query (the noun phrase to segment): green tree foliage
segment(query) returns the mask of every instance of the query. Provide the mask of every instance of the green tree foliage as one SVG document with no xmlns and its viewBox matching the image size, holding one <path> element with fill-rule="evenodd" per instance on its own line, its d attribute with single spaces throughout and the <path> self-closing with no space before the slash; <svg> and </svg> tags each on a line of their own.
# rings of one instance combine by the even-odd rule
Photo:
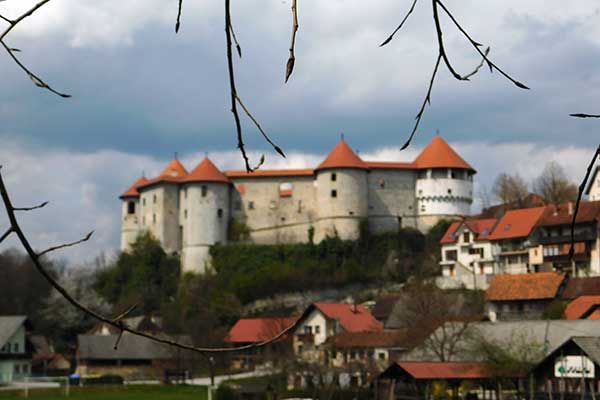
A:
<svg viewBox="0 0 600 400">
<path fill-rule="evenodd" d="M 439 240 L 448 226 L 445 222 L 433 228 L 430 234 L 424 235 L 415 229 L 402 229 L 398 232 L 374 235 L 369 234 L 367 229 L 361 229 L 360 238 L 356 241 L 344 241 L 336 237 L 329 237 L 317 244 L 307 243 L 271 245 L 239 244 L 216 245 L 211 248 L 212 263 L 216 273 L 214 282 L 222 293 L 231 293 L 243 303 L 280 293 L 335 287 L 353 283 L 374 283 L 387 281 L 391 278 L 402 282 L 410 275 L 422 270 L 424 265 L 435 265 L 436 271 L 439 254 Z"/>
<path fill-rule="evenodd" d="M 95 288 L 102 298 L 118 309 L 124 309 L 134 304 L 139 304 L 137 311 L 145 314 L 149 314 L 157 311 L 165 304 L 173 300 L 176 294 L 180 271 L 180 264 L 177 257 L 167 255 L 157 240 L 148 233 L 142 233 L 131 246 L 131 250 L 120 254 L 117 260 L 107 268 L 98 272 Z"/>
</svg>

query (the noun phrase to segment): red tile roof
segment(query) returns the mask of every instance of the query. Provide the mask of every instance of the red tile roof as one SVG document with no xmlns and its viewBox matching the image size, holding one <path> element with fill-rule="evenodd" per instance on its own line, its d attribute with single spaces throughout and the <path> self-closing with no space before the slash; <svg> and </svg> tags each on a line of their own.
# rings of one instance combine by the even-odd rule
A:
<svg viewBox="0 0 600 400">
<path fill-rule="evenodd" d="M 121 199 L 130 198 L 136 198 L 140 196 L 140 192 L 139 194 L 138 188 L 142 186 L 149 180 L 142 176 L 142 177 L 138 178 L 130 188 L 120 196 Z"/>
<path fill-rule="evenodd" d="M 178 183 L 182 181 L 188 173 L 184 166 L 183 166 L 179 160 L 175 159 L 168 164 L 158 177 L 148 180 L 144 184 L 139 186 L 139 188 L 147 187 L 155 184 L 161 182 L 165 182 Z"/>
<path fill-rule="evenodd" d="M 350 148 L 346 142 L 342 138 L 321 164 L 317 168 L 317 170 L 332 168 L 345 168 L 368 169 L 368 165 Z"/>
<path fill-rule="evenodd" d="M 290 169 L 268 170 L 260 170 L 260 169 L 253 172 L 248 173 L 247 171 L 239 170 L 225 171 L 225 175 L 230 178 L 239 178 L 270 177 L 307 176 L 314 176 L 314 169 Z"/>
<path fill-rule="evenodd" d="M 600 318 L 600 308 L 597 308 L 590 314 L 589 315 L 586 319 L 591 320 L 599 320 Z"/>
<path fill-rule="evenodd" d="M 197 166 L 195 169 L 182 179 L 183 182 L 213 182 L 230 183 L 229 179 L 216 167 L 208 157 L 205 157 Z"/>
<path fill-rule="evenodd" d="M 490 240 L 499 240 L 517 238 L 524 238 L 528 236 L 536 225 L 541 216 L 542 216 L 546 207 L 537 207 L 535 208 L 530 208 L 513 210 L 507 211 L 497 224 L 488 238 Z"/>
<path fill-rule="evenodd" d="M 600 296 L 600 277 L 574 277 L 569 279 L 566 287 L 561 296 L 561 298 L 566 299 L 574 299 L 580 296 L 587 295 L 596 295 Z"/>
<path fill-rule="evenodd" d="M 569 303 L 565 309 L 564 313 L 566 319 L 570 320 L 583 319 L 590 319 L 587 317 L 600 307 L 600 296 L 580 296 L 574 300 Z"/>
<path fill-rule="evenodd" d="M 540 219 L 539 225 L 543 226 L 564 225 L 571 224 L 575 206 L 575 202 L 556 205 L 549 205 Z M 582 200 L 576 218 L 576 223 L 590 222 L 597 221 L 600 217 L 600 201 L 587 202 Z"/>
<path fill-rule="evenodd" d="M 419 169 L 436 168 L 447 168 L 466 169 L 475 172 L 475 170 L 451 148 L 447 142 L 440 136 L 436 135 L 415 160 L 414 163 Z"/>
<path fill-rule="evenodd" d="M 558 291 L 565 279 L 565 274 L 552 272 L 539 272 L 541 273 L 521 274 L 510 275 L 512 274 L 498 275 L 494 276 L 486 293 L 486 299 L 489 301 L 503 301 L 554 299 L 557 295 Z"/>
<path fill-rule="evenodd" d="M 498 221 L 497 219 L 491 218 L 489 219 L 473 219 L 462 221 L 453 222 L 448 229 L 440 241 L 441 244 L 446 244 L 455 243 L 457 239 L 456 233 L 463 224 L 467 226 L 471 232 L 475 233 L 475 240 L 477 241 L 488 240 L 494 226 Z"/>
<path fill-rule="evenodd" d="M 415 379 L 472 379 L 487 378 L 491 376 L 490 371 L 485 363 L 477 362 L 400 362 L 395 364 Z"/>
<path fill-rule="evenodd" d="M 277 318 L 262 317 L 264 318 L 243 318 L 238 320 L 234 326 L 230 329 L 229 333 L 225 339 L 225 342 L 232 343 L 255 343 L 265 341 L 274 337 L 285 329 L 293 325 L 297 319 L 296 317 Z"/>
<path fill-rule="evenodd" d="M 343 329 L 348 332 L 373 331 L 380 331 L 383 329 L 383 325 L 373 317 L 373 316 L 364 306 L 340 303 L 313 303 L 313 306 L 323 313 L 328 318 L 337 320 Z"/>
<path fill-rule="evenodd" d="M 384 331 L 354 332 L 343 332 L 328 338 L 327 343 L 328 344 L 337 348 L 384 348 L 401 347 L 406 344 L 406 332 L 398 330 L 382 330 Z"/>
</svg>

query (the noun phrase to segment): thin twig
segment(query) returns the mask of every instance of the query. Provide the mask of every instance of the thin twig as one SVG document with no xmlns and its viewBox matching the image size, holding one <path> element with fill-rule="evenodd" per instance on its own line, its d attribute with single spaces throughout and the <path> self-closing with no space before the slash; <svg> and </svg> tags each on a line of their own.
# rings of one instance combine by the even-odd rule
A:
<svg viewBox="0 0 600 400">
<path fill-rule="evenodd" d="M 274 143 L 263 129 L 259 123 L 246 107 L 237 93 L 236 95 L 236 99 L 238 103 L 246 114 L 252 121 L 260 132 L 264 138 L 281 156 L 285 158 L 286 156 L 281 148 Z"/>
<path fill-rule="evenodd" d="M 288 60 L 286 64 L 286 70 L 285 83 L 287 83 L 294 69 L 295 61 L 295 45 L 297 32 L 299 28 L 298 20 L 297 7 L 297 0 L 292 0 L 291 8 L 292 18 L 292 30 L 291 41 L 289 51 L 289 56 Z"/>
<path fill-rule="evenodd" d="M 234 70 L 232 52 L 231 23 L 230 4 L 230 0 L 225 0 L 225 26 L 226 38 L 227 60 L 229 78 L 230 88 L 231 111 L 234 117 L 238 142 L 237 146 L 241 153 L 244 161 L 247 172 L 252 172 L 253 170 L 250 165 L 243 140 L 243 135 L 240 118 L 237 109 L 237 92 L 235 82 Z"/>
<path fill-rule="evenodd" d="M 242 52 L 241 47 L 238 41 L 237 37 L 233 28 L 233 26 L 230 20 L 230 28 L 232 37 L 234 42 L 236 46 L 236 50 L 238 54 L 239 57 L 242 58 Z"/>
<path fill-rule="evenodd" d="M 178 11 L 176 21 L 175 31 L 177 34 L 180 28 L 180 24 L 182 11 L 182 6 L 183 0 L 179 0 L 178 3 Z"/>
<path fill-rule="evenodd" d="M 2 243 L 12 232 L 13 234 L 13 228 L 11 227 L 9 228 L 8 228 L 6 232 L 0 237 L 0 243 Z"/>
<path fill-rule="evenodd" d="M 42 0 L 31 8 L 22 14 L 16 19 L 9 22 L 10 24 L 0 36 L 0 41 L 3 41 L 7 34 L 22 21 L 34 13 L 40 8 L 52 0 Z"/>
<path fill-rule="evenodd" d="M 575 113 L 573 114 L 569 114 L 570 116 L 578 118 L 600 118 L 600 114 L 591 114 L 579 113 Z"/>
<path fill-rule="evenodd" d="M 485 63 L 485 58 L 482 58 L 481 62 L 476 67 L 472 72 L 464 76 L 462 77 L 466 79 L 467 79 L 473 76 L 478 73 Z M 485 51 L 484 50 L 484 55 L 487 56 L 488 55 L 490 51 L 490 47 L 487 47 Z"/>
<path fill-rule="evenodd" d="M 0 19 L 5 20 L 3 21 L 10 23 L 8 24 L 13 24 L 14 21 L 0 14 Z"/>
<path fill-rule="evenodd" d="M 468 78 L 465 78 L 459 74 L 453 67 L 450 62 L 445 50 L 443 39 L 443 34 L 439 18 L 437 6 L 438 2 L 437 0 L 432 0 L 433 17 L 435 24 L 437 35 L 438 46 L 439 52 L 444 61 L 447 68 L 453 76 L 455 78 L 458 80 L 468 80 Z"/>
<path fill-rule="evenodd" d="M 65 248 L 72 247 L 87 241 L 90 239 L 94 232 L 95 231 L 91 231 L 83 238 L 79 240 L 72 242 L 55 246 L 49 248 L 39 253 L 38 252 L 38 257 L 40 257 L 48 253 Z"/>
<path fill-rule="evenodd" d="M 414 10 L 415 7 L 418 0 L 413 0 L 412 6 L 411 7 L 401 22 L 398 26 L 386 40 L 380 44 L 380 47 L 382 47 L 389 43 L 393 38 L 395 34 L 399 31 L 407 20 Z"/>
<path fill-rule="evenodd" d="M 0 193 L 11 227 L 28 255 L 37 271 L 48 281 L 51 286 L 55 289 L 74 307 L 97 320 L 126 332 L 160 343 L 182 349 L 202 353 L 227 353 L 236 352 L 263 347 L 277 341 L 297 328 L 302 317 L 269 339 L 258 343 L 238 347 L 216 348 L 209 348 L 197 347 L 180 343 L 163 337 L 159 337 L 127 327 L 125 324 L 114 321 L 114 319 L 104 316 L 88 308 L 77 300 L 47 271 L 40 259 L 40 255 L 35 252 L 21 228 L 19 224 L 0 170 Z"/>
<path fill-rule="evenodd" d="M 438 71 L 440 63 L 443 57 L 441 53 L 438 53 L 437 59 L 431 77 L 429 86 L 426 95 L 419 111 L 416 117 L 416 121 L 412 131 L 408 139 L 405 143 L 400 150 L 406 149 L 410 144 L 416 132 L 421 120 L 425 110 L 426 105 L 430 104 L 431 92 L 433 87 L 434 81 Z"/>
<path fill-rule="evenodd" d="M 28 76 L 32 80 L 35 85 L 39 87 L 47 90 L 61 97 L 70 99 L 71 95 L 60 92 L 54 89 L 50 86 L 38 76 L 31 71 L 14 55 L 14 51 L 6 45 L 4 41 L 0 40 L 0 42 L 10 56 L 13 60 Z"/>
<path fill-rule="evenodd" d="M 569 252 L 569 259 L 573 261 L 574 253 L 574 234 L 576 219 L 579 210 L 580 202 L 589 178 L 592 170 L 597 160 L 600 155 L 600 145 L 599 145 L 589 164 L 585 175 L 583 180 L 579 186 L 578 191 L 577 201 L 576 202 L 570 229 L 571 240 Z"/>
<path fill-rule="evenodd" d="M 518 87 L 522 89 L 528 89 L 530 88 L 518 81 L 513 78 L 505 72 L 494 63 L 482 52 L 480 48 L 482 45 L 472 39 L 469 35 L 458 22 L 452 14 L 444 5 L 440 0 L 432 0 L 442 8 L 459 30 L 467 39 L 476 50 L 484 59 L 487 63 L 490 69 L 490 70 L 495 69 L 506 78 Z"/>
<path fill-rule="evenodd" d="M 116 322 L 121 320 L 124 318 L 136 309 L 138 305 L 138 303 L 136 303 L 114 318 L 114 319 L 112 320 Z"/>
<path fill-rule="evenodd" d="M 48 203 L 48 201 L 46 201 L 38 205 L 31 207 L 25 207 L 21 208 L 17 207 L 14 208 L 15 211 L 31 211 L 37 209 L 39 209 L 45 207 Z"/>
</svg>

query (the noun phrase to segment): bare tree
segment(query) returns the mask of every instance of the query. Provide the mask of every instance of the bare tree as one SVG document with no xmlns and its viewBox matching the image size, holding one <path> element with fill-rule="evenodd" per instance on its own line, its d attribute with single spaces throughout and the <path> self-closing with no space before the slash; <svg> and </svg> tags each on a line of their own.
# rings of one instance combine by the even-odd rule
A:
<svg viewBox="0 0 600 400">
<path fill-rule="evenodd" d="M 545 167 L 541 174 L 534 182 L 534 190 L 543 197 L 550 203 L 558 204 L 577 200 L 578 191 L 577 186 L 573 183 L 569 181 L 561 165 L 555 161 L 550 161 Z"/>
<path fill-rule="evenodd" d="M 514 205 L 519 208 L 524 206 L 525 200 L 529 193 L 527 184 L 523 178 L 517 173 L 513 175 L 510 175 L 506 173 L 502 173 L 495 179 L 492 190 L 496 198 L 504 204 L 509 204 Z"/>
</svg>

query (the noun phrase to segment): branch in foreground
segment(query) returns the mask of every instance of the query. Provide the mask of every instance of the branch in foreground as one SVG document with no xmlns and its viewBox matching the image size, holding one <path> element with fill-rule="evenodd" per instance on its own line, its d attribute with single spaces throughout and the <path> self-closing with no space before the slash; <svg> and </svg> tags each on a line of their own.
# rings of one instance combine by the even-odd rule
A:
<svg viewBox="0 0 600 400">
<path fill-rule="evenodd" d="M 592 170 L 597 160 L 600 156 L 600 145 L 599 145 L 589 164 L 585 175 L 583 180 L 579 186 L 577 199 L 572 218 L 570 230 L 571 239 L 570 240 L 569 259 L 573 261 L 574 251 L 574 240 L 575 242 L 574 233 L 576 219 L 579 209 L 581 199 L 590 176 Z"/>
<path fill-rule="evenodd" d="M 413 2 L 409 10 L 401 22 L 398 26 L 386 40 L 380 44 L 380 47 L 382 47 L 389 43 L 393 38 L 395 34 L 399 31 L 412 13 L 413 12 L 417 2 L 417 0 L 413 0 Z"/>
<path fill-rule="evenodd" d="M 572 113 L 574 114 L 569 114 L 570 116 L 578 118 L 600 118 L 600 114 L 594 114 L 576 113 Z"/>
<path fill-rule="evenodd" d="M 182 349 L 202 353 L 224 353 L 237 352 L 256 348 L 263 347 L 277 341 L 297 327 L 299 319 L 294 323 L 281 331 L 276 335 L 270 339 L 257 343 L 238 347 L 212 348 L 197 347 L 180 343 L 169 339 L 154 336 L 154 335 L 132 329 L 124 324 L 121 319 L 110 318 L 102 315 L 92 310 L 81 303 L 72 296 L 46 269 L 41 259 L 42 255 L 48 252 L 48 250 L 38 254 L 31 245 L 20 226 L 16 217 L 15 208 L 12 204 L 2 176 L 1 165 L 0 168 L 0 196 L 4 205 L 10 226 L 9 230 L 2 236 L 2 240 L 13 232 L 17 237 L 37 271 L 42 275 L 51 286 L 55 289 L 74 307 L 95 319 L 119 329 L 121 333 L 125 332 L 151 340 L 155 342 L 160 343 Z M 76 243 L 61 246 L 64 247 L 77 244 Z M 126 311 L 123 315 L 127 315 L 130 311 Z M 89 239 L 90 233 L 87 238 L 85 240 Z"/>
<path fill-rule="evenodd" d="M 95 231 L 90 231 L 86 236 L 79 240 L 72 242 L 59 245 L 51 247 L 39 253 L 38 252 L 38 257 L 40 257 L 53 251 L 59 250 L 65 248 L 72 247 L 85 242 L 89 240 L 93 234 L 94 232 Z"/>
<path fill-rule="evenodd" d="M 292 30 L 291 41 L 289 51 L 289 57 L 286 66 L 286 70 L 285 83 L 287 83 L 293 71 L 295 63 L 295 45 L 297 32 L 299 27 L 298 23 L 297 4 L 297 0 L 292 0 L 291 10 L 292 16 Z"/>
<path fill-rule="evenodd" d="M 182 6 L 183 0 L 179 0 L 178 3 L 178 10 L 176 19 L 175 32 L 178 33 L 180 26 L 182 10 Z"/>
</svg>

